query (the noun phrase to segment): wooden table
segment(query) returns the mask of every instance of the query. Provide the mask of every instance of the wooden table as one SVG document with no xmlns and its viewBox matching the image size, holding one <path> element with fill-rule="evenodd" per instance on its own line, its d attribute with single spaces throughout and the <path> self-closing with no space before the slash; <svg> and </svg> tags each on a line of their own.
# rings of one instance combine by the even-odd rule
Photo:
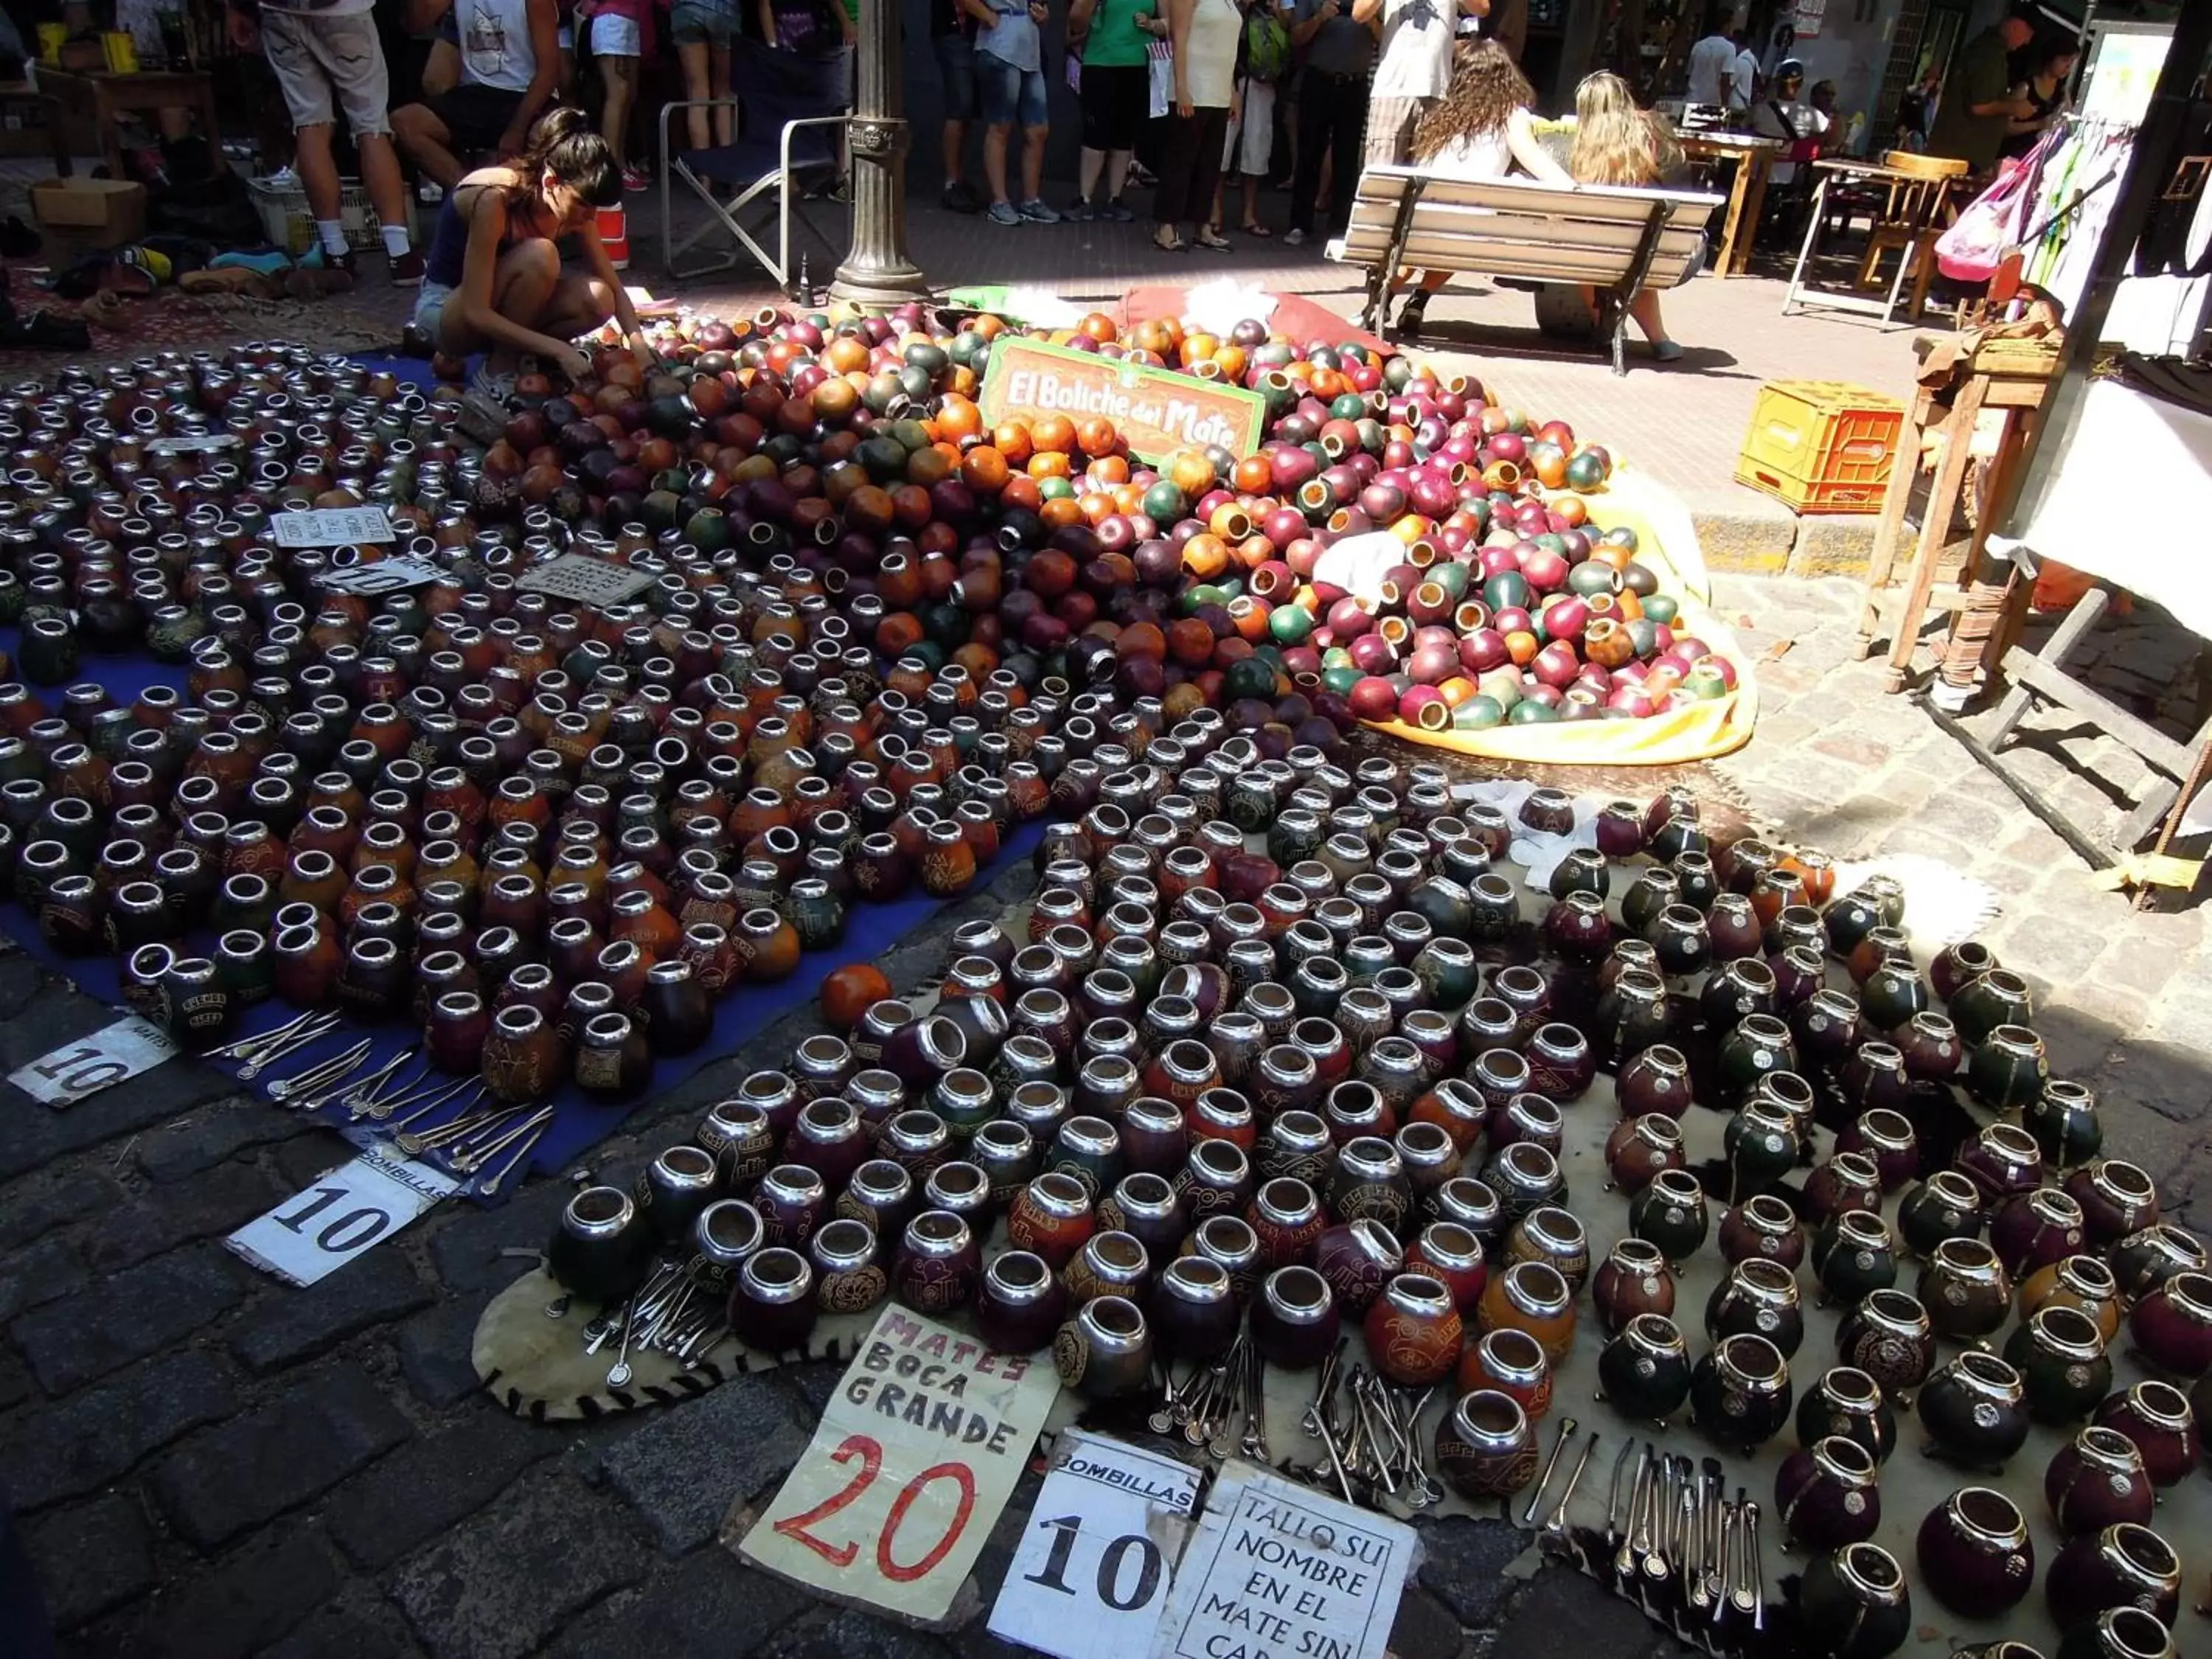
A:
<svg viewBox="0 0 2212 1659">
<path fill-rule="evenodd" d="M 1935 270 L 1935 240 L 1954 214 L 1951 193 L 1964 176 L 1936 177 L 1914 167 L 1826 157 L 1812 162 L 1818 177 L 1809 221 L 1782 308 L 1785 317 L 1800 309 L 1837 309 L 1879 317 L 1886 323 L 1893 320 L 1908 271 L 1915 277 L 1906 321 L 1918 323 Z M 1896 273 L 1885 297 L 1878 299 L 1808 289 L 1804 277 L 1822 233 L 1831 188 L 1863 183 L 1890 191 L 1909 191 L 1917 205 L 1909 222 L 1891 222 L 1890 231 L 1908 231 Z M 1878 217 L 1870 234 L 1869 258 L 1861 269 L 1859 286 L 1866 287 L 1886 222 Z"/>
<path fill-rule="evenodd" d="M 149 70 L 124 76 L 105 71 L 75 73 L 40 64 L 38 87 L 71 111 L 90 116 L 101 133 L 111 176 L 118 179 L 130 177 L 125 167 L 119 113 L 176 107 L 191 108 L 197 114 L 216 172 L 223 168 L 212 76 L 199 70 Z"/>
<path fill-rule="evenodd" d="M 22 82 L 0 83 L 0 109 L 24 106 L 38 108 L 46 125 L 57 177 L 68 178 L 74 173 L 68 133 L 65 129 L 65 111 L 63 103 L 44 88 Z"/>
<path fill-rule="evenodd" d="M 1722 131 L 1679 134 L 1685 155 L 1693 161 L 1713 163 L 1729 161 L 1735 164 L 1720 250 L 1711 269 L 1714 275 L 1722 277 L 1742 274 L 1747 268 L 1773 164 L 1785 147 L 1782 141 L 1769 137 Z"/>
</svg>

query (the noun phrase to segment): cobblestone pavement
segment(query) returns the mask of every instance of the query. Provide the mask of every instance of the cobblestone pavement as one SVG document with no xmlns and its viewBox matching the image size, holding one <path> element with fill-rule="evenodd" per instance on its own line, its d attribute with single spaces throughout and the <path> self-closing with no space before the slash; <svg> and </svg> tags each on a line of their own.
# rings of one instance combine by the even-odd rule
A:
<svg viewBox="0 0 2212 1659">
<path fill-rule="evenodd" d="M 451 1206 L 310 1290 L 287 1289 L 228 1255 L 221 1236 L 348 1156 L 343 1142 L 236 1092 L 208 1068 L 175 1062 L 60 1114 L 15 1098 L 0 1157 L 0 1471 L 72 1656 L 501 1659 L 636 1653 L 902 1659 L 1005 1651 L 977 1626 L 940 1638 L 826 1606 L 741 1566 L 713 1537 L 729 1503 L 771 1491 L 796 1457 L 836 1368 L 827 1364 L 733 1381 L 697 1402 L 582 1427 L 520 1424 L 473 1391 L 468 1339 L 480 1309 L 536 1253 L 568 1188 L 541 1181 L 501 1210 Z M 2203 1121 L 2212 1012 L 2202 914 L 2133 915 L 1907 701 L 1881 696 L 1878 665 L 1852 662 L 1850 585 L 1725 579 L 1720 605 L 1764 659 L 1766 712 L 1754 744 L 1723 768 L 1778 832 L 1848 855 L 1906 852 L 1936 857 L 1995 889 L 2004 912 L 1984 938 L 2038 981 L 2056 1066 L 2104 1093 L 2111 1148 L 2153 1169 L 2185 1224 L 2212 1229 L 2212 1145 Z M 1401 1659 L 1580 1651 L 1633 1658 L 1673 1647 L 1626 1607 L 1552 1569 L 1525 1583 L 1499 1576 L 1522 1538 L 1502 1522 L 1449 1522 L 1428 1528 L 1429 1556 L 1393 1639 Z M 624 1182 L 745 1070 L 779 1060 L 811 1018 L 802 1011 L 647 1109 L 590 1160 L 595 1174 Z M 102 1024 L 111 1013 L 17 953 L 0 956 L 0 1071 Z M 979 1572 L 988 1603 L 1028 1511 L 1035 1480 L 1012 1502 Z M 905 945 L 885 966 L 901 985 L 930 973 L 939 953 L 933 937 Z M 964 910 L 994 911 L 1027 879 L 1012 872 Z"/>
</svg>

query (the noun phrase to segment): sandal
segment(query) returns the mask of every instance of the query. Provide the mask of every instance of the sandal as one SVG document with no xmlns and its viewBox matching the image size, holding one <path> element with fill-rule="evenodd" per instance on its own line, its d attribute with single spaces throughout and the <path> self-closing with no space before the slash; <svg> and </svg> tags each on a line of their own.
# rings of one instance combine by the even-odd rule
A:
<svg viewBox="0 0 2212 1659">
<path fill-rule="evenodd" d="M 1197 246 L 1211 251 L 1222 252 L 1231 251 L 1233 245 L 1225 238 L 1219 235 L 1209 228 L 1201 228 L 1197 233 L 1194 240 Z"/>
<path fill-rule="evenodd" d="M 1270 229 L 1259 224 L 1247 222 L 1241 227 L 1242 234 L 1255 238 L 1264 240 L 1272 238 L 1273 233 Z"/>
<path fill-rule="evenodd" d="M 1188 251 L 1190 244 L 1183 240 L 1172 227 L 1160 227 L 1155 233 L 1152 240 L 1154 246 L 1162 252 L 1181 252 Z"/>
</svg>

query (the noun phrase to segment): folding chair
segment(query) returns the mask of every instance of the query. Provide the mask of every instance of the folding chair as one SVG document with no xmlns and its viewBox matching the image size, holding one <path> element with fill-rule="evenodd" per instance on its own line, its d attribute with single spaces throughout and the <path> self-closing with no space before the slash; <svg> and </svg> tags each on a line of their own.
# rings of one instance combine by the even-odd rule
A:
<svg viewBox="0 0 2212 1659">
<path fill-rule="evenodd" d="M 841 164 L 836 133 L 850 120 L 852 58 L 849 48 L 819 58 L 774 51 L 759 41 L 742 37 L 732 42 L 732 99 L 672 102 L 663 106 L 660 125 L 660 223 L 665 268 L 671 278 L 687 278 L 729 270 L 749 251 L 787 292 L 793 286 L 795 270 L 792 248 L 793 198 L 810 183 L 827 183 Z M 678 151 L 672 145 L 672 123 L 692 109 L 734 108 L 738 135 L 730 145 Z M 680 179 L 708 209 L 708 218 L 679 241 L 673 234 L 672 184 Z M 777 216 L 774 252 L 754 233 L 768 234 L 765 222 L 749 228 L 740 216 L 763 196 L 773 194 Z M 679 258 L 720 229 L 740 244 L 689 266 L 679 266 Z M 801 212 L 799 221 L 830 253 L 836 252 Z M 718 185 L 735 192 L 726 202 L 713 193 Z"/>
</svg>

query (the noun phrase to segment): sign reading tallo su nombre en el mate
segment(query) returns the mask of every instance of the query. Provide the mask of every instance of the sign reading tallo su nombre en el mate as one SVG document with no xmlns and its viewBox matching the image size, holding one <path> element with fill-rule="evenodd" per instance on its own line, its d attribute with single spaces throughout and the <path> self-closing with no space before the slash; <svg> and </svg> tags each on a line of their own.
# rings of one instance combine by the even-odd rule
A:
<svg viewBox="0 0 2212 1659">
<path fill-rule="evenodd" d="M 1239 456 L 1257 449 L 1267 409 L 1262 395 L 1232 385 L 1031 341 L 1001 337 L 994 343 L 979 400 L 982 416 L 992 426 L 1012 416 L 1064 416 L 1079 422 L 1093 417 L 1111 421 L 1131 452 L 1147 462 L 1160 463 L 1181 449 L 1218 445 Z"/>
</svg>

